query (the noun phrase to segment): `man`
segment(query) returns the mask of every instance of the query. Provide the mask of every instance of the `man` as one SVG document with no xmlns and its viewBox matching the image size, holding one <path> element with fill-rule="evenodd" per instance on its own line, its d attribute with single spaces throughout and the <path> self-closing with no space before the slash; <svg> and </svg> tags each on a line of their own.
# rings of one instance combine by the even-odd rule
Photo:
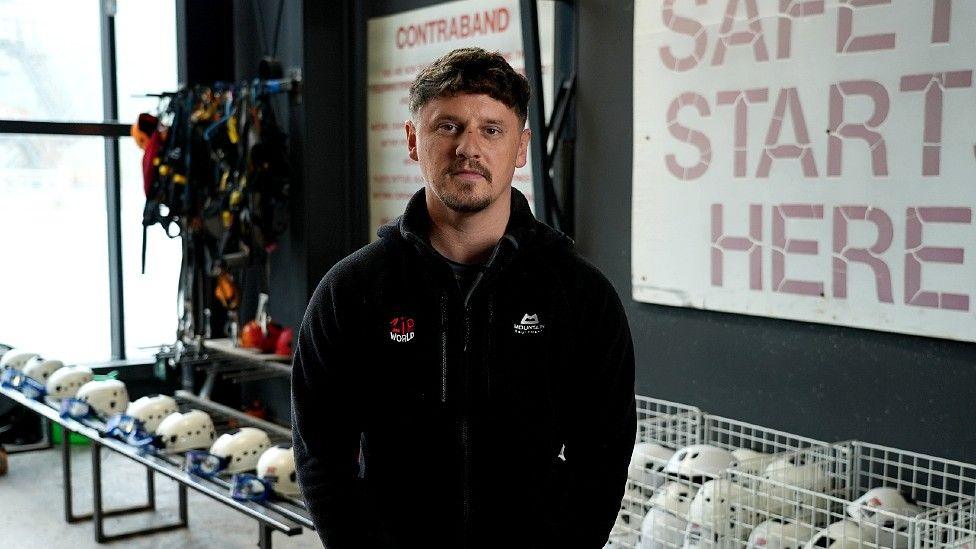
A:
<svg viewBox="0 0 976 549">
<path fill-rule="evenodd" d="M 331 549 L 354 547 L 561 547 L 601 548 L 619 509 L 635 434 L 634 367 L 632 341 L 620 301 L 608 280 L 574 251 L 572 240 L 534 219 L 524 196 L 510 187 L 515 168 L 525 166 L 530 130 L 525 128 L 529 87 L 500 55 L 469 47 L 446 54 L 419 74 L 410 89 L 411 120 L 405 123 L 409 157 L 419 162 L 427 184 L 410 199 L 404 215 L 379 230 L 380 239 L 339 262 L 325 276 L 312 297 L 299 334 L 293 372 L 294 448 L 303 495 L 324 543 Z"/>
</svg>

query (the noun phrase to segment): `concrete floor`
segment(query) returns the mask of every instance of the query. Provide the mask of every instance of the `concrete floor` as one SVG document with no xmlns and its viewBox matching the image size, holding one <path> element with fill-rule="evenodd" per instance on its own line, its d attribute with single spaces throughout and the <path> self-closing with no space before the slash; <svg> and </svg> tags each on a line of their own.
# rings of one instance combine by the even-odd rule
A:
<svg viewBox="0 0 976 549">
<path fill-rule="evenodd" d="M 60 448 L 10 455 L 10 470 L 6 476 L 0 476 L 0 549 L 78 549 L 102 547 L 214 549 L 256 547 L 258 539 L 258 528 L 256 522 L 190 489 L 188 501 L 189 528 L 118 541 L 103 545 L 95 544 L 91 520 L 68 525 L 64 518 Z M 113 452 L 102 450 L 103 502 L 107 509 L 145 503 L 145 468 Z M 177 498 L 176 483 L 156 474 L 156 495 L 157 511 L 107 519 L 104 527 L 108 534 L 156 524 L 166 524 L 177 520 Z M 72 479 L 75 514 L 90 512 L 92 503 L 90 448 L 78 445 L 72 448 Z M 290 538 L 277 532 L 272 535 L 274 548 L 322 548 L 321 543 L 314 532 L 305 530 L 301 535 Z"/>
</svg>

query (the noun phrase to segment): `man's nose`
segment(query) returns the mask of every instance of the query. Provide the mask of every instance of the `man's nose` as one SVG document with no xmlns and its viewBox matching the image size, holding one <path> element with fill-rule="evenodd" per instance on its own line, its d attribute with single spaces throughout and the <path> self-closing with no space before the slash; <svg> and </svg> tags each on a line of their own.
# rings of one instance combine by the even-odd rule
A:
<svg viewBox="0 0 976 549">
<path fill-rule="evenodd" d="M 480 158 L 481 152 L 481 145 L 479 137 L 475 130 L 466 130 L 459 135 L 458 140 L 458 144 L 456 148 L 456 155 L 465 158 Z"/>
</svg>

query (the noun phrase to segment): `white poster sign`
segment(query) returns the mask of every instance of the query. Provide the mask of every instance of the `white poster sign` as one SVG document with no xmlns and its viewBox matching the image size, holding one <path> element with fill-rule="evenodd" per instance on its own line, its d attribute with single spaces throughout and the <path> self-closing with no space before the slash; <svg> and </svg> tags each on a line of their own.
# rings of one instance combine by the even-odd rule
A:
<svg viewBox="0 0 976 549">
<path fill-rule="evenodd" d="M 474 46 L 501 53 L 516 70 L 524 73 L 520 11 L 517 0 L 461 0 L 369 20 L 368 25 L 368 72 L 367 109 L 369 201 L 370 207 L 370 236 L 375 238 L 375 229 L 402 214 L 408 200 L 424 183 L 419 164 L 408 157 L 404 122 L 410 118 L 408 103 L 409 87 L 419 71 L 442 55 L 456 48 Z M 539 2 L 538 7 L 539 28 L 545 104 L 551 110 L 553 22 L 553 2 Z M 526 167 L 514 171 L 513 186 L 525 194 L 532 206 L 534 198 L 530 158 Z"/>
<path fill-rule="evenodd" d="M 640 301 L 973 341 L 976 333 L 976 101 L 973 73 L 976 62 L 976 2 L 863 0 L 639 0 L 635 1 L 632 265 L 633 299 Z"/>
</svg>

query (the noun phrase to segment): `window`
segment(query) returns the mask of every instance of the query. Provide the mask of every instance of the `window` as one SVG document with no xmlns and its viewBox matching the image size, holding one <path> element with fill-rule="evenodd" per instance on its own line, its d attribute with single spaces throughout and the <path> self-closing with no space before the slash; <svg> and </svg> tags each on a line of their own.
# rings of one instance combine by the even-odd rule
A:
<svg viewBox="0 0 976 549">
<path fill-rule="evenodd" d="M 74 361 L 103 360 L 111 355 L 107 241 L 106 236 L 104 138 L 97 137 L 0 135 L 0 232 L 3 236 L 0 287 L 3 297 L 0 318 L 0 336 L 4 342 L 42 352 L 46 356 Z"/>
<path fill-rule="evenodd" d="M 122 138 L 119 142 L 121 199 L 121 234 L 124 301 L 124 323 L 126 354 L 129 358 L 151 355 L 159 344 L 174 342 L 177 325 L 177 287 L 181 257 L 181 239 L 169 239 L 159 225 L 147 228 L 146 273 L 141 273 L 142 227 L 141 222 L 145 200 L 141 163 L 143 154 L 132 139 Z M 141 112 L 155 113 L 157 99 L 145 94 L 176 90 L 178 86 L 176 51 L 175 4 L 172 0 L 119 0 L 117 4 L 116 27 L 117 75 L 119 122 L 132 124 Z M 152 32 L 147 34 L 147 24 Z"/>
<path fill-rule="evenodd" d="M 9 0 L 0 4 L 0 119 L 17 120 L 94 121 L 103 120 L 99 9 L 98 0 L 74 2 L 59 2 L 55 10 L 50 3 L 31 0 Z"/>
<path fill-rule="evenodd" d="M 100 122 L 104 120 L 101 29 L 102 3 L 98 0 L 52 3 L 29 0 L 8 0 L 0 4 L 0 118 L 6 128 L 0 137 L 0 258 L 0 340 L 70 362 L 90 362 L 113 358 L 109 246 L 114 246 L 106 206 L 107 190 L 120 189 L 121 243 L 125 352 L 129 356 L 150 354 L 140 347 L 173 341 L 176 327 L 176 289 L 180 258 L 180 240 L 170 240 L 156 227 L 150 227 L 146 275 L 140 274 L 143 201 L 141 166 L 142 153 L 127 136 L 119 138 L 120 178 L 106 168 L 106 139 L 116 139 L 141 111 L 153 111 L 157 100 L 144 94 L 177 89 L 175 5 L 171 0 L 116 0 L 115 29 L 119 121 L 102 126 L 105 137 L 85 135 L 77 122 Z M 36 135 L 30 122 L 52 122 L 39 131 L 58 135 Z"/>
</svg>

